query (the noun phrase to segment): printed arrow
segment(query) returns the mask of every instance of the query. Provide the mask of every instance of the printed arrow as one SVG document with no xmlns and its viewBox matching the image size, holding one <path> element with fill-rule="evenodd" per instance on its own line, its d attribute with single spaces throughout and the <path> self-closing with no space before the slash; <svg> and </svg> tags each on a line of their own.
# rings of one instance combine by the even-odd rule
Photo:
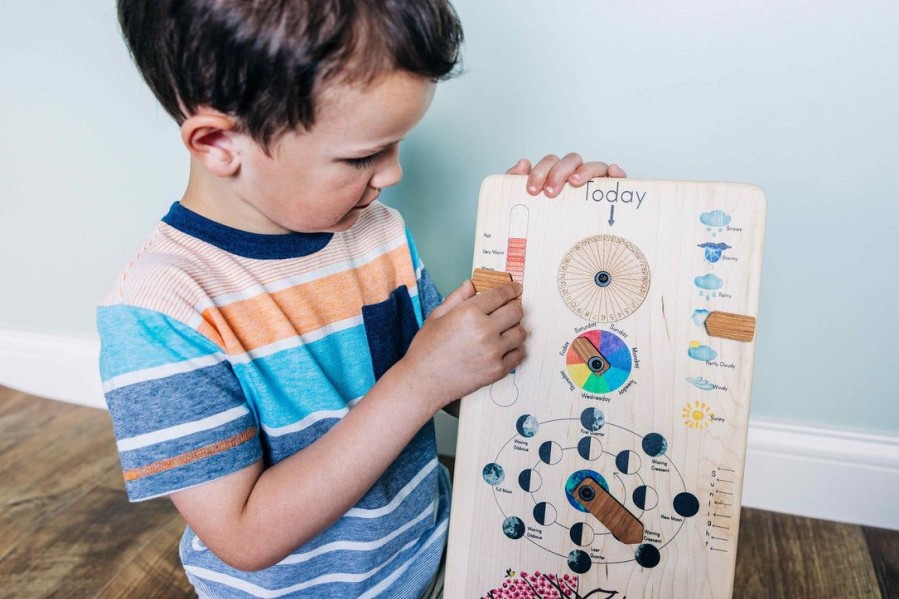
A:
<svg viewBox="0 0 899 599">
<path fill-rule="evenodd" d="M 610 216 L 608 222 L 610 226 L 614 225 L 614 214 L 615 206 L 613 205 L 611 206 L 610 207 Z"/>
</svg>

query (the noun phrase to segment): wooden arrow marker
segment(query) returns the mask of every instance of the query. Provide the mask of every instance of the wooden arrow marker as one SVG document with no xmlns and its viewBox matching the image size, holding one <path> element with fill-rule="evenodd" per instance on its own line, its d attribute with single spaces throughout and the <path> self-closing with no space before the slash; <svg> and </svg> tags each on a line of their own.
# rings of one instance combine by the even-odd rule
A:
<svg viewBox="0 0 899 599">
<path fill-rule="evenodd" d="M 598 482 L 591 478 L 587 478 L 574 490 L 574 497 L 582 505 L 606 527 L 616 539 L 625 544 L 636 544 L 642 542 L 644 533 L 643 523 L 630 512 L 601 486 Z"/>
<path fill-rule="evenodd" d="M 717 311 L 713 311 L 708 316 L 705 322 L 706 330 L 710 336 L 725 338 L 739 341 L 748 342 L 753 340 L 756 324 L 756 319 L 750 316 Z"/>
<path fill-rule="evenodd" d="M 506 272 L 481 269 L 479 268 L 474 270 L 471 279 L 476 292 L 480 292 L 507 284 L 512 283 L 512 275 Z"/>
</svg>

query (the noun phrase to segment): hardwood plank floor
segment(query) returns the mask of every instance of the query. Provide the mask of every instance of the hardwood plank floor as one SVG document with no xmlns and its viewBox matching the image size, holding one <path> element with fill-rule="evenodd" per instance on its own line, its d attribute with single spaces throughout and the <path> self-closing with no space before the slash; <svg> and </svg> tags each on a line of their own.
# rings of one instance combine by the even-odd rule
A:
<svg viewBox="0 0 899 599">
<path fill-rule="evenodd" d="M 178 559 L 178 544 L 184 523 L 169 502 L 161 499 L 130 505 L 125 497 L 110 420 L 104 411 L 37 398 L 0 386 L 0 596 L 23 599 L 48 597 L 161 598 L 194 597 Z M 899 532 L 744 509 L 738 551 L 734 597 L 741 599 L 792 598 L 899 598 Z"/>
</svg>

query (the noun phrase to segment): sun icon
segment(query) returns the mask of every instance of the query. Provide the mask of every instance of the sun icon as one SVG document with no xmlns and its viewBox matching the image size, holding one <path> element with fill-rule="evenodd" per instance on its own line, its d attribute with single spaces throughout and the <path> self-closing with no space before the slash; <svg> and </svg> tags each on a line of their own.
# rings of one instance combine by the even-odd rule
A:
<svg viewBox="0 0 899 599">
<path fill-rule="evenodd" d="M 684 423 L 687 427 L 695 429 L 703 429 L 708 428 L 713 415 L 708 405 L 704 402 L 696 401 L 691 404 L 688 402 L 681 412 L 684 419 Z"/>
</svg>

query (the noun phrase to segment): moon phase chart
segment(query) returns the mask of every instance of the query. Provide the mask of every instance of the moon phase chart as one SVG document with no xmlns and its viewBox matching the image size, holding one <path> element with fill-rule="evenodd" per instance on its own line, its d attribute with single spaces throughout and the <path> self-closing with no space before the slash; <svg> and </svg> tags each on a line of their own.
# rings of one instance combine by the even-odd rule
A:
<svg viewBox="0 0 899 599">
<path fill-rule="evenodd" d="M 573 573 L 584 574 L 596 565 L 635 562 L 645 568 L 656 567 L 664 558 L 664 549 L 679 533 L 686 520 L 699 512 L 698 498 L 686 489 L 683 478 L 670 456 L 667 440 L 657 432 L 641 434 L 607 421 L 602 409 L 587 406 L 577 418 L 562 418 L 541 422 L 532 414 L 520 414 L 509 423 L 512 434 L 491 463 L 485 464 L 482 470 L 483 481 L 492 487 L 495 501 L 501 515 L 495 522 L 508 539 L 531 543 L 564 559 Z M 594 480 L 625 509 L 642 522 L 645 534 L 639 543 L 629 544 L 619 541 L 605 525 L 575 498 L 575 489 L 587 478 Z M 568 546 L 567 552 L 559 553 L 556 548 Z M 529 495 L 532 501 L 522 501 L 522 495 Z M 577 440 L 567 442 L 577 430 Z"/>
</svg>

